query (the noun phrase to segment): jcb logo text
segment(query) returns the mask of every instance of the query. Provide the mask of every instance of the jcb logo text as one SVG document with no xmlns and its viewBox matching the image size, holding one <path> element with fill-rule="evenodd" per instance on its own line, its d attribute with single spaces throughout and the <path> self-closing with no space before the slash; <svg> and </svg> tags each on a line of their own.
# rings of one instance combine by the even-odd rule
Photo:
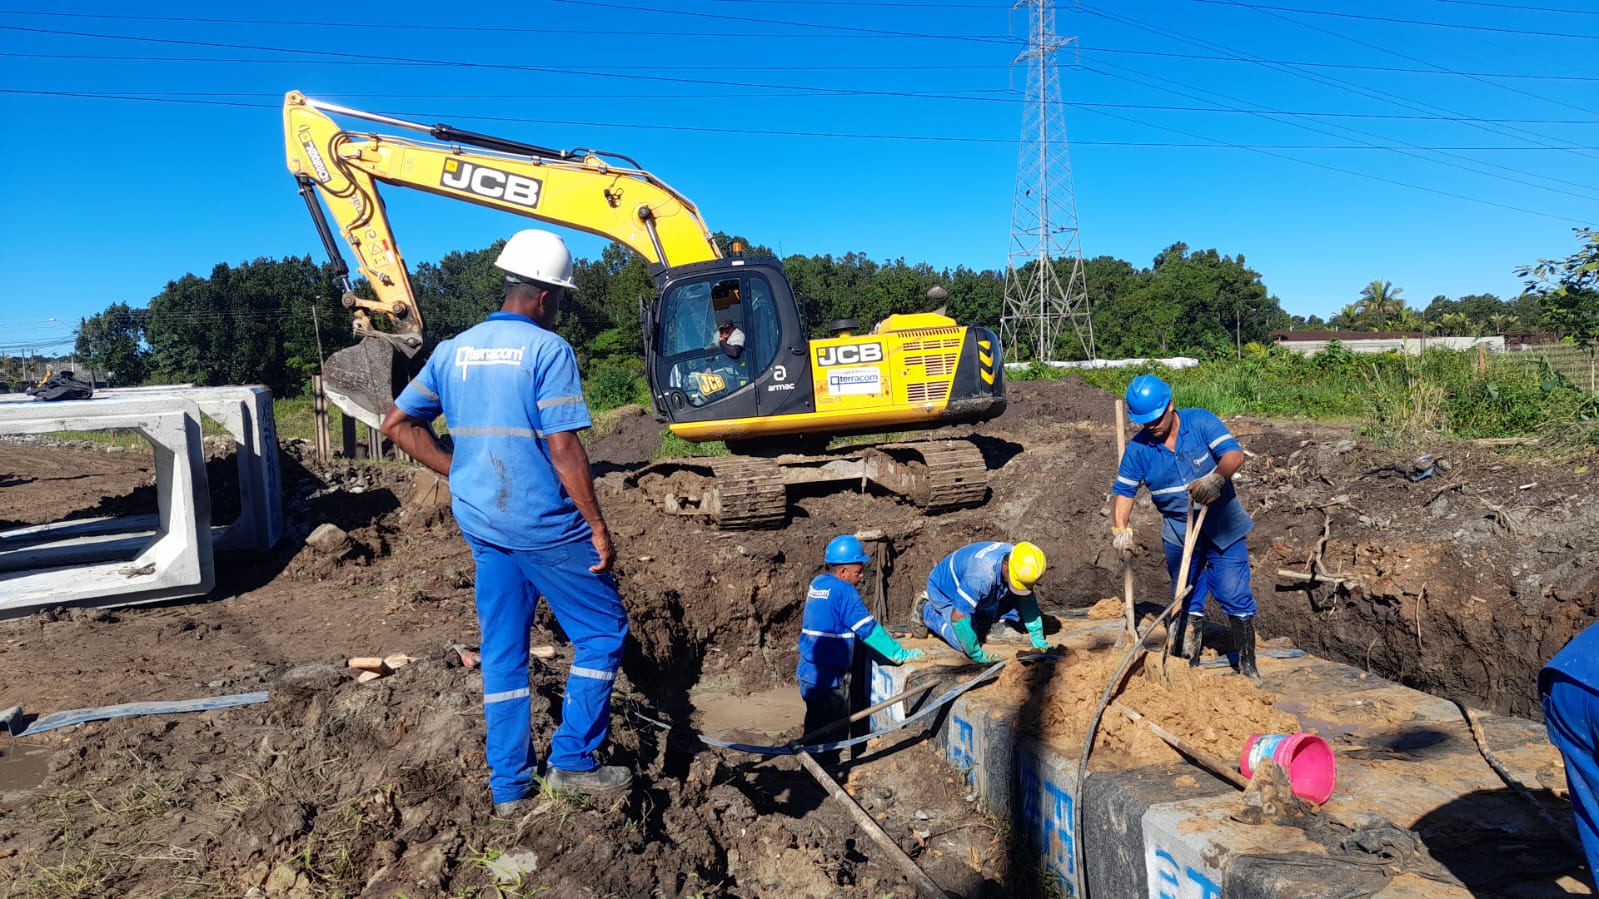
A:
<svg viewBox="0 0 1599 899">
<path fill-rule="evenodd" d="M 488 198 L 502 200 L 531 208 L 538 206 L 542 184 L 540 180 L 458 160 L 448 160 L 440 179 L 440 185 L 458 190 L 464 190 Z"/>
<path fill-rule="evenodd" d="M 822 367 L 880 362 L 883 358 L 882 346 L 878 343 L 867 343 L 869 344 L 830 346 L 819 348 L 816 352 L 817 364 Z"/>
</svg>

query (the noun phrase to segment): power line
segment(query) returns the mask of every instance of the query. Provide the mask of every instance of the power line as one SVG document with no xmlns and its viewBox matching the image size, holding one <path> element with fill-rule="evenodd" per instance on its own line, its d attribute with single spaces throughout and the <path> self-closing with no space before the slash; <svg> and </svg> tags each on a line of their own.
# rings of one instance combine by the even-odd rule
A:
<svg viewBox="0 0 1599 899">
<path fill-rule="evenodd" d="M 1378 149 L 1389 150 L 1407 156 L 1441 164 L 1458 170 L 1558 193 L 1566 194 L 1581 199 L 1599 201 L 1599 197 L 1578 194 L 1558 188 L 1535 184 L 1520 179 L 1481 170 L 1472 166 L 1446 160 L 1428 160 L 1416 154 L 1423 152 L 1448 153 L 1460 151 L 1464 148 L 1430 148 L 1407 142 L 1399 146 L 1388 146 L 1360 138 L 1360 146 L 1366 149 Z M 1492 163 L 1480 163 L 1483 165 L 1509 172 L 1543 178 L 1552 182 L 1582 189 L 1589 189 L 1588 185 L 1558 180 L 1536 173 L 1531 173 Z M 1291 121 L 1282 123 L 1295 128 L 1336 137 L 1334 133 L 1314 125 Z M 1240 112 L 1271 121 L 1276 112 L 1268 108 L 1263 110 L 1237 109 Z M 1332 127 L 1345 131 L 1371 136 L 1371 132 L 1332 123 Z M 1183 87 L 1167 79 L 1154 79 L 1175 86 L 1171 89 L 1182 95 L 1193 96 L 1185 91 Z M 1149 86 L 1154 86 L 1136 77 L 1117 76 L 1112 73 L 1101 73 Z M 1124 120 L 1159 127 L 1138 119 L 1105 113 Z M 1568 151 L 1573 148 L 1542 147 L 1538 149 Z M 1248 146 L 1249 149 L 1284 149 L 1279 147 Z M 1162 129 L 1184 134 L 1191 134 L 1177 129 Z M 1213 96 L 1227 96 L 1204 91 Z M 1101 110 L 1087 110 L 1096 112 Z"/>
<path fill-rule="evenodd" d="M 999 138 L 775 130 L 556 119 L 544 119 L 466 114 L 454 115 L 457 120 L 550 126 L 643 130 L 771 137 L 800 137 L 826 139 L 867 140 L 970 144 L 1015 144 L 1014 138 Z M 1173 142 L 1114 140 L 1076 140 L 1078 145 L 1137 148 L 1282 149 L 1339 151 L 1420 149 L 1438 151 L 1518 152 L 1548 150 L 1566 151 L 1563 147 L 1515 146 L 1485 146 L 1418 147 L 1412 144 L 1246 144 L 1202 137 L 1199 142 Z M 0 88 L 0 93 L 98 100 L 144 102 L 253 109 L 279 109 L 279 104 L 268 104 L 137 96 L 113 92 L 31 91 Z M 1061 105 L 1093 111 L 1099 108 L 1124 108 L 1124 104 L 1095 104 L 1063 101 Z M 1263 116 L 1279 113 L 1233 109 L 1209 109 L 1200 111 L 1240 113 Z M 420 118 L 431 117 L 428 112 L 395 110 L 391 114 Z M 1129 118 L 1132 123 L 1150 124 Z M 1578 148 L 1599 150 L 1599 146 Z M 1148 108 L 1131 104 L 1134 109 Z"/>
<path fill-rule="evenodd" d="M 1511 4 L 1488 2 L 1481 0 L 1432 0 L 1432 2 L 1506 9 L 1522 12 L 1526 11 L 1581 15 L 1599 15 L 1599 10 L 1583 10 L 1543 7 L 1534 7 Z"/>
<path fill-rule="evenodd" d="M 910 37 L 926 39 L 957 40 L 981 43 L 1001 43 L 1015 45 L 1018 41 L 1007 36 L 945 35 L 872 29 L 854 26 L 828 25 L 753 17 L 725 15 L 607 2 L 596 0 L 553 0 L 560 4 L 653 13 L 683 17 L 732 21 L 765 25 L 774 24 L 877 36 Z"/>
<path fill-rule="evenodd" d="M 1449 68 L 1400 52 L 1389 47 L 1358 39 L 1339 32 L 1300 22 L 1273 12 L 1261 10 L 1261 13 L 1297 26 L 1414 62 L 1433 66 L 1443 71 L 1450 72 Z M 1485 78 L 1475 77 L 1471 79 L 1508 92 L 1590 114 L 1594 114 L 1593 110 L 1525 91 L 1508 85 L 1501 85 Z"/>
<path fill-rule="evenodd" d="M 607 79 L 658 81 L 668 83 L 782 89 L 813 92 L 818 96 L 849 95 L 868 95 L 894 97 L 916 97 L 915 92 L 893 91 L 865 91 L 858 89 L 820 87 L 801 85 L 776 85 L 731 81 L 615 73 L 606 71 L 568 69 L 559 70 L 544 66 L 517 64 L 486 63 L 469 60 L 428 60 L 411 57 L 396 57 L 338 51 L 312 50 L 266 45 L 231 44 L 217 42 L 69 31 L 0 25 L 0 31 L 15 31 L 112 40 L 195 46 L 223 49 L 287 53 L 389 62 L 424 63 L 435 66 L 518 71 L 551 74 L 571 74 Z"/>
<path fill-rule="evenodd" d="M 0 14 L 48 17 L 179 23 L 332 28 L 445 31 L 512 34 L 566 34 L 593 35 L 593 29 L 571 29 L 425 24 L 418 25 L 378 22 L 308 21 L 206 17 L 153 16 L 42 11 L 0 11 Z M 787 25 L 815 29 L 826 32 L 839 31 L 846 34 L 774 34 L 691 31 L 675 32 L 652 30 L 605 30 L 608 35 L 667 37 L 716 37 L 746 39 L 754 37 L 796 38 L 801 37 L 884 37 L 1017 44 L 1018 40 L 1005 36 L 947 35 L 872 29 L 816 23 L 794 22 L 597 3 L 581 3 L 581 5 L 606 6 L 632 10 L 741 21 L 764 25 Z M 580 0 L 556 0 L 556 2 L 580 3 Z"/>
<path fill-rule="evenodd" d="M 1599 76 L 1449 70 L 1435 67 L 1423 69 L 1402 67 L 1244 57 L 1232 55 L 1200 54 L 1080 45 L 1075 46 L 1081 53 L 1134 55 L 1162 58 L 1382 72 L 1439 76 L 1585 82 L 1599 81 Z M 832 65 L 802 66 L 796 65 L 740 66 L 741 71 L 842 72 L 872 71 L 895 72 L 960 71 L 992 71 L 1009 69 L 1008 64 L 918 65 Z M 0 57 L 65 60 L 202 63 L 252 63 L 266 61 L 258 58 L 36 53 L 0 51 Z M 451 64 L 435 61 L 319 60 L 316 65 L 365 65 L 434 66 Z M 608 65 L 607 69 L 613 71 L 704 71 L 704 65 Z M 557 73 L 584 74 L 587 70 L 572 66 L 547 66 L 547 70 Z M 403 26 L 420 29 L 427 26 Z"/>
<path fill-rule="evenodd" d="M 1589 34 L 1537 31 L 1433 21 L 1405 19 L 1322 10 L 1318 10 L 1239 2 L 1235 0 L 1192 0 L 1194 2 L 1246 7 L 1309 15 L 1316 15 L 1430 27 L 1460 29 L 1529 36 L 1568 38 L 1586 40 L 1599 39 L 1599 34 Z"/>
<path fill-rule="evenodd" d="M 1272 59 L 1255 56 L 1191 54 L 1122 48 L 1080 46 L 1081 52 L 1136 55 L 1207 61 L 1239 62 L 1310 68 L 1323 68 L 1430 75 L 1456 75 L 1473 77 L 1570 81 L 1599 81 L 1599 76 L 1456 71 L 1438 68 L 1416 69 L 1403 67 Z"/>
<path fill-rule="evenodd" d="M 706 94 L 597 94 L 593 95 L 540 93 L 536 94 L 417 94 L 384 92 L 380 93 L 340 93 L 341 99 L 414 100 L 539 100 L 641 99 L 670 100 L 721 99 L 728 97 L 764 97 L 797 96 L 783 93 L 726 95 Z M 1271 115 L 1313 118 L 1345 118 L 1385 120 L 1588 126 L 1599 126 L 1599 119 L 1507 119 L 1457 115 L 1416 115 L 1298 110 L 1271 110 Z M 31 91 L 11 88 L 0 90 L 4 93 L 88 96 L 105 99 L 228 98 L 278 98 L 282 92 L 217 92 L 133 90 L 121 91 L 69 92 Z M 1051 100 L 1047 104 L 1075 108 L 1112 108 L 1135 110 L 1257 115 L 1257 111 L 1215 106 L 1187 106 Z M 978 99 L 962 95 L 977 88 L 948 93 L 925 92 L 924 97 L 955 100 Z M 1020 97 L 1007 97 L 1004 101 L 1019 104 L 1028 101 Z M 987 92 L 1011 94 L 1011 89 L 997 89 Z M 1452 149 L 1520 149 L 1508 147 L 1477 148 Z"/>
<path fill-rule="evenodd" d="M 1381 91 L 1373 91 L 1340 79 L 1305 73 L 1289 71 L 1289 74 L 1320 84 L 1371 97 L 1382 97 L 1395 104 L 1414 109 L 1438 108 L 1412 102 L 1402 97 Z M 1117 14 L 1084 7 L 1090 13 L 1113 21 L 1186 43 L 1211 49 L 1221 48 L 1230 52 L 1241 52 L 1229 47 L 1195 39 L 1159 26 L 1149 24 Z M 1555 181 L 1539 173 L 1531 173 L 1490 163 L 1483 163 L 1491 167 L 1521 175 Z M 1442 164 L 1478 174 L 1486 174 L 1479 170 L 1446 160 L 1436 160 Z M 1371 137 L 1375 135 L 1368 131 L 1335 124 L 1338 128 Z M 1320 129 L 1300 123 L 1288 122 L 1291 126 L 1322 133 L 1327 133 Z M 1483 125 L 1473 126 L 1504 135 L 1505 130 Z M 1579 152 L 1582 148 L 1570 146 L 1570 142 L 1563 142 L 1568 145 L 1561 148 L 1571 152 Z M 1194 96 L 1185 92 L 1188 85 L 1180 85 L 1177 92 L 1189 96 Z M 1522 139 L 1531 139 L 1543 146 L 1555 146 L 1552 144 L 1532 138 Z M 1410 151 L 1397 151 L 1407 155 L 1413 155 Z M 1280 67 L 1270 66 L 1273 70 L 1282 71 Z M 1506 178 L 1517 183 L 1527 183 L 1514 179 Z M 1216 97 L 1215 92 L 1204 91 Z M 1414 147 L 1413 150 L 1419 151 L 1420 147 Z M 1435 151 L 1447 154 L 1448 151 Z M 1159 79 L 1170 83 L 1168 79 Z"/>
</svg>

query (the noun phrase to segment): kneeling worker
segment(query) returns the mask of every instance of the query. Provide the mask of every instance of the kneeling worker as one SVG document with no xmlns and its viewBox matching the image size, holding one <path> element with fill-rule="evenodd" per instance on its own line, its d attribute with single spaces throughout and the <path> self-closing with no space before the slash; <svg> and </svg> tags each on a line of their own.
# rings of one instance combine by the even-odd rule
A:
<svg viewBox="0 0 1599 899">
<path fill-rule="evenodd" d="M 993 627 L 1006 627 L 998 622 L 1021 620 L 1035 649 L 1051 649 L 1043 634 L 1043 621 L 1032 589 L 1047 568 L 1043 551 L 1031 543 L 978 542 L 951 553 L 935 566 L 927 580 L 926 599 L 919 614 L 926 627 L 977 663 L 997 662 L 1000 658 L 985 651 L 981 645 Z"/>
<path fill-rule="evenodd" d="M 888 661 L 897 665 L 926 658 L 924 650 L 903 648 L 866 609 L 856 588 L 864 576 L 864 564 L 870 560 L 860 540 L 852 535 L 841 535 L 828 542 L 824 558 L 828 571 L 815 577 L 808 588 L 798 646 L 799 660 L 796 673 L 806 705 L 803 732 L 807 734 L 851 715 L 846 679 L 851 667 L 856 637 Z"/>
</svg>

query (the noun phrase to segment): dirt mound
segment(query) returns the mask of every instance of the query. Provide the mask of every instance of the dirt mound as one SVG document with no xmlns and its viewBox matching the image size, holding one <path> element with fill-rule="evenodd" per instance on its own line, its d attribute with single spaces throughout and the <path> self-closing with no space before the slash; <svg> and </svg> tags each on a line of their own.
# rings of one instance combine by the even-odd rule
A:
<svg viewBox="0 0 1599 899">
<path fill-rule="evenodd" d="M 642 405 L 627 405 L 595 416 L 595 435 L 586 445 L 592 461 L 610 466 L 625 467 L 647 462 L 658 454 L 661 446 L 663 426 Z"/>
</svg>

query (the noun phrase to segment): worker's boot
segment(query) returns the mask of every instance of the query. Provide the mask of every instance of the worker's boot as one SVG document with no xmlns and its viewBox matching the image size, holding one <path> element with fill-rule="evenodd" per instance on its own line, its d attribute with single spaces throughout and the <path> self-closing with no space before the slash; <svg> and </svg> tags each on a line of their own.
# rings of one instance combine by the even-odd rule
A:
<svg viewBox="0 0 1599 899">
<path fill-rule="evenodd" d="M 632 784 L 632 774 L 627 768 L 620 766 L 601 766 L 589 771 L 580 772 L 551 768 L 547 771 L 546 782 L 550 788 L 558 791 L 597 795 L 626 791 Z"/>
<path fill-rule="evenodd" d="M 1199 664 L 1203 647 L 1203 630 L 1204 614 L 1184 611 L 1179 614 L 1172 651 L 1180 657 L 1188 660 L 1191 667 Z"/>
<path fill-rule="evenodd" d="M 925 590 L 918 593 L 913 602 L 910 627 L 911 633 L 925 639 L 931 636 L 931 630 L 927 627 L 924 617 L 925 605 L 930 600 Z"/>
<path fill-rule="evenodd" d="M 1238 672 L 1254 681 L 1260 681 L 1260 676 L 1256 662 L 1256 643 L 1254 617 L 1229 616 L 1228 617 L 1238 657 Z"/>
<path fill-rule="evenodd" d="M 1190 625 L 1190 615 L 1186 609 L 1177 613 L 1170 629 L 1168 652 L 1182 658 L 1186 657 L 1184 652 L 1188 629 Z"/>
</svg>

